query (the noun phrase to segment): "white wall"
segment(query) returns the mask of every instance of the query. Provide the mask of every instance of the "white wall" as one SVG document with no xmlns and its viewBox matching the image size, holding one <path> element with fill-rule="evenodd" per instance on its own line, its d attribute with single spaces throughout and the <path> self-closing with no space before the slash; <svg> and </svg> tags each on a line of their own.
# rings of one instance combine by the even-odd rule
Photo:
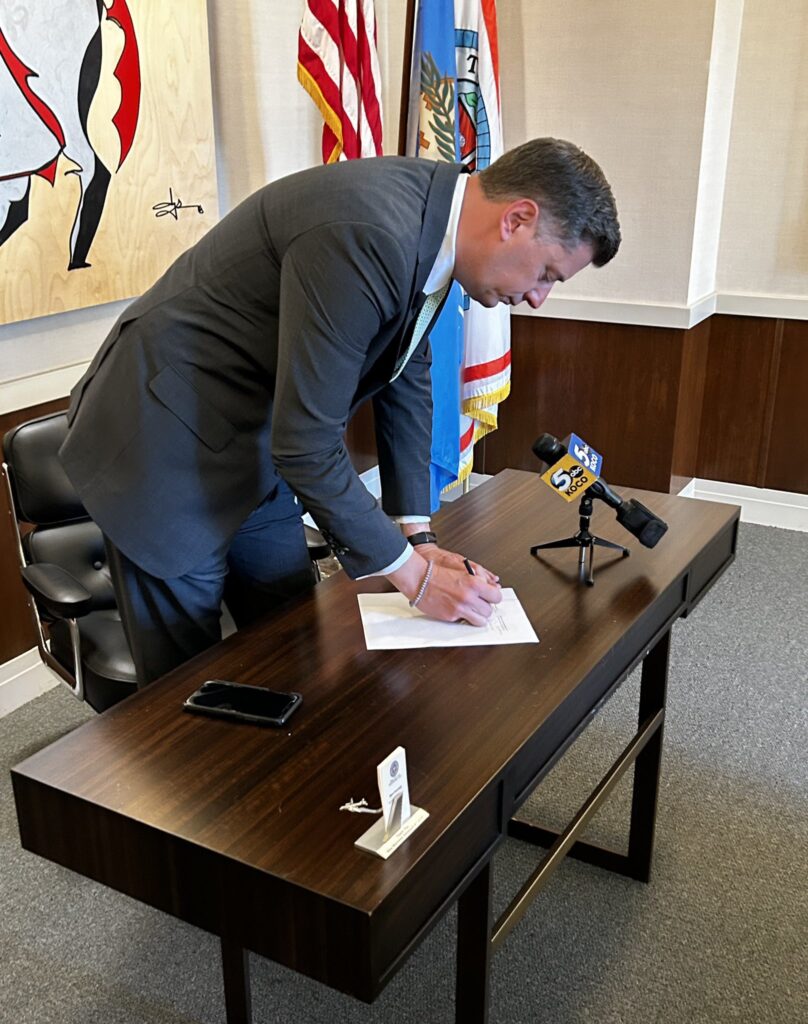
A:
<svg viewBox="0 0 808 1024">
<path fill-rule="evenodd" d="M 599 161 L 614 185 L 625 240 L 618 258 L 605 268 L 584 273 L 556 292 L 542 312 L 554 316 L 687 326 L 733 299 L 733 311 L 808 317 L 808 2 L 785 0 L 774 9 L 764 0 L 573 0 L 499 0 L 499 23 L 503 112 L 507 147 L 539 134 L 571 138 Z M 296 81 L 297 36 L 302 3 L 209 2 L 209 27 L 221 213 L 267 181 L 320 161 L 320 118 L 312 102 Z M 0 412 L 65 395 L 124 305 L 114 304 L 0 327 Z M 385 150 L 396 151 L 406 0 L 377 0 L 380 60 L 384 76 Z M 769 305 L 754 305 L 761 293 Z"/>
<path fill-rule="evenodd" d="M 698 193 L 695 214 L 687 304 L 695 303 L 716 292 L 722 206 L 725 192 L 731 131 L 731 120 L 737 75 L 744 0 L 716 0 L 709 76 L 702 133 L 701 158 Z"/>
<path fill-rule="evenodd" d="M 743 26 L 719 256 L 718 287 L 723 293 L 770 297 L 795 296 L 805 301 L 808 296 L 808 3 L 804 0 L 746 0 Z"/>
<path fill-rule="evenodd" d="M 251 0 L 232 0 L 225 4 L 209 0 L 209 25 L 212 41 L 212 69 L 220 199 L 223 212 L 270 180 L 321 162 L 321 119 L 311 99 L 299 85 L 296 76 L 298 34 L 303 2 L 258 4 Z M 376 3 L 378 26 L 378 47 L 383 79 L 385 153 L 397 151 L 400 82 L 406 0 L 385 0 Z"/>
<path fill-rule="evenodd" d="M 603 269 L 582 274 L 562 290 L 565 296 L 635 303 L 682 304 L 686 303 L 711 44 L 714 3 L 701 0 L 682 0 L 676 4 L 644 0 L 570 0 L 563 4 L 523 0 L 499 4 L 504 57 L 502 67 L 503 118 L 508 146 L 533 136 L 548 135 L 570 139 L 589 153 L 602 167 L 616 195 L 624 241 L 618 259 Z"/>
</svg>

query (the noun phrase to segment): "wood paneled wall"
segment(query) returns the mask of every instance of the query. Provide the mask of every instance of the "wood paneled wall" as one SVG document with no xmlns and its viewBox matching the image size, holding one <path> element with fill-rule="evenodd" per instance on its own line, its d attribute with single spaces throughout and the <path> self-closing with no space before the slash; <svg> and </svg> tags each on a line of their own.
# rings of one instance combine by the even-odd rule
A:
<svg viewBox="0 0 808 1024">
<path fill-rule="evenodd" d="M 532 441 L 545 430 L 561 438 L 573 429 L 604 455 L 605 475 L 609 481 L 661 491 L 677 491 L 691 476 L 808 494 L 808 465 L 792 453 L 808 450 L 808 322 L 716 315 L 688 330 L 556 320 L 526 316 L 513 318 L 512 348 L 513 366 L 512 394 L 500 409 L 500 428 L 478 445 L 475 469 L 492 474 L 507 466 L 531 470 L 539 468 L 531 452 Z"/>
<path fill-rule="evenodd" d="M 13 519 L 13 511 L 10 507 L 5 483 L 0 488 L 0 509 L 2 513 L 2 524 L 0 528 L 0 628 L 0 665 L 37 645 L 36 630 L 28 602 L 30 597 L 20 581 L 18 552 Z M 22 422 L 65 409 L 68 405 L 65 398 L 24 409 L 0 415 L 0 440 L 6 432 Z"/>
<path fill-rule="evenodd" d="M 712 318 L 699 455 L 699 476 L 755 486 L 802 493 L 808 493 L 808 464 L 801 454 L 808 450 L 808 324 L 804 321 L 718 316 Z"/>
<path fill-rule="evenodd" d="M 349 422 L 345 437 L 346 445 L 350 454 L 353 465 L 357 472 L 361 473 L 377 464 L 378 458 L 375 440 L 375 429 L 371 402 L 369 401 L 360 407 Z"/>
<path fill-rule="evenodd" d="M 534 439 L 545 431 L 561 438 L 574 430 L 604 455 L 607 478 L 630 485 L 668 492 L 670 484 L 684 345 L 684 332 L 664 328 L 642 327 L 518 316 L 512 319 L 512 388 L 510 397 L 500 408 L 500 429 L 485 438 L 477 464 L 480 472 L 495 473 L 506 467 L 537 471 L 540 467 L 530 449 Z"/>
<path fill-rule="evenodd" d="M 500 429 L 477 444 L 475 470 L 491 474 L 508 467 L 539 471 L 540 465 L 530 451 L 534 439 L 545 430 L 561 438 L 574 429 L 604 455 L 606 477 L 610 482 L 666 492 L 679 490 L 689 478 L 698 477 L 808 494 L 808 384 L 808 322 L 717 315 L 689 330 L 613 325 L 523 316 L 513 317 L 513 377 L 511 397 L 500 407 Z M 0 530 L 0 664 L 35 646 L 35 633 L 27 606 L 27 595 L 19 581 L 16 549 L 6 495 L 2 492 L 3 525 Z M 355 465 L 360 472 L 376 463 L 372 416 L 369 403 L 352 420 L 345 437 Z M 0 416 L 0 436 L 17 423 L 67 407 L 64 399 Z"/>
</svg>

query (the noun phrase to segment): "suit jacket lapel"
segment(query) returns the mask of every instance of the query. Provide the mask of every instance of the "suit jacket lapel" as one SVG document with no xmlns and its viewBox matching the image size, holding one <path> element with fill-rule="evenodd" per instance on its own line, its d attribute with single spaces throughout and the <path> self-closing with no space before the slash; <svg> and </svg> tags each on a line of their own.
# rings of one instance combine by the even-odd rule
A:
<svg viewBox="0 0 808 1024">
<path fill-rule="evenodd" d="M 423 289 L 440 249 L 445 233 L 458 176 L 466 170 L 461 165 L 436 162 L 435 171 L 425 205 L 424 224 L 418 251 L 416 268 L 408 303 L 408 310 L 391 363 L 388 380 L 394 368 L 407 349 L 418 314 L 425 300 Z"/>
</svg>

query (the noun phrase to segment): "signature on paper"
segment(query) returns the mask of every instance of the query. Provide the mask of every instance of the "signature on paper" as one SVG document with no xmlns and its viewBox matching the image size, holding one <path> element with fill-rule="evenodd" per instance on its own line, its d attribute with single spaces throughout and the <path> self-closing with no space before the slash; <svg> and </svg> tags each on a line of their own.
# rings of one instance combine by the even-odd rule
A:
<svg viewBox="0 0 808 1024">
<path fill-rule="evenodd" d="M 169 201 L 156 204 L 152 208 L 155 212 L 155 217 L 157 218 L 168 215 L 172 216 L 177 221 L 179 210 L 184 210 L 196 209 L 199 214 L 203 214 L 204 210 L 201 204 L 184 204 L 179 197 L 175 198 L 173 193 L 173 189 L 169 186 Z"/>
</svg>

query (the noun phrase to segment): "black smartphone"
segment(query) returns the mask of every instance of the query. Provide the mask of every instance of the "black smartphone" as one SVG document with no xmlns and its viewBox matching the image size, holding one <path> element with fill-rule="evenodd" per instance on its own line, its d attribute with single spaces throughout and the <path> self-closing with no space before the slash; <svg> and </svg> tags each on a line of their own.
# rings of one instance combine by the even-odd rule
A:
<svg viewBox="0 0 808 1024">
<path fill-rule="evenodd" d="M 183 707 L 188 711 L 259 724 L 278 726 L 284 725 L 302 702 L 302 696 L 298 693 L 282 693 L 260 687 L 223 680 L 208 680 L 185 701 Z"/>
</svg>

